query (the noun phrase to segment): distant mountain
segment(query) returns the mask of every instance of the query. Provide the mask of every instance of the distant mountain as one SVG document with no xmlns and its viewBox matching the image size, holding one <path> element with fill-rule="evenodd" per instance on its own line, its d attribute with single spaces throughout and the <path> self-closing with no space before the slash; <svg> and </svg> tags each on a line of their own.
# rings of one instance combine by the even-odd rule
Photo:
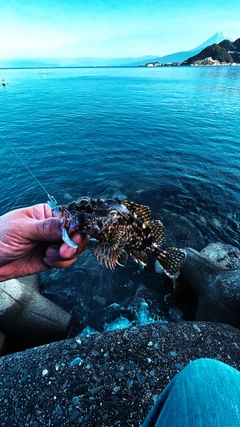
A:
<svg viewBox="0 0 240 427">
<path fill-rule="evenodd" d="M 224 40 L 230 40 L 226 35 L 221 32 L 219 32 L 215 34 L 210 38 L 200 45 L 193 49 L 188 51 L 183 51 L 167 55 L 160 57 L 155 57 L 154 59 L 150 59 L 151 62 L 157 62 L 166 64 L 169 63 L 179 62 L 183 62 L 188 59 L 188 58 L 198 54 L 200 52 L 206 47 L 215 43 L 218 43 Z"/>
<path fill-rule="evenodd" d="M 52 59 L 46 58 L 22 59 L 12 59 L 0 60 L 0 68 L 25 68 L 29 67 L 33 68 L 56 67 L 91 67 L 98 66 L 96 67 L 105 66 L 115 67 L 120 66 L 136 66 L 140 63 L 144 63 L 156 57 L 154 56 L 146 56 L 138 58 L 110 58 L 88 57 L 66 58 L 56 58 Z"/>
<path fill-rule="evenodd" d="M 0 59 L 0 68 L 10 68 L 33 67 L 72 67 L 103 66 L 134 66 L 143 65 L 149 62 L 171 63 L 174 62 L 182 62 L 202 51 L 206 47 L 215 43 L 217 44 L 223 40 L 230 40 L 222 33 L 216 33 L 216 34 L 199 46 L 189 51 L 183 51 L 159 57 L 152 55 L 134 58 L 108 58 L 88 57 L 66 58 L 57 58 L 51 59 L 47 58 L 19 59 Z"/>
<path fill-rule="evenodd" d="M 137 66 L 140 62 L 144 63 L 145 62 L 150 59 L 150 60 L 156 56 L 142 56 L 144 57 L 136 58 L 131 57 L 125 58 L 110 58 L 88 57 L 66 58 L 59 58 L 58 61 L 61 67 L 62 66 L 116 66 L 131 66 L 134 64 Z"/>
<path fill-rule="evenodd" d="M 203 61 L 207 58 L 212 58 L 212 60 L 217 61 L 221 63 L 240 63 L 240 38 L 233 42 L 228 40 L 224 40 L 217 44 L 215 43 L 209 46 L 204 49 L 199 53 L 191 57 L 184 61 L 184 65 L 189 65 L 193 64 L 197 61 Z"/>
<path fill-rule="evenodd" d="M 59 65 L 56 59 L 40 59 L 36 58 L 38 59 L 4 59 L 0 60 L 0 68 L 31 68 L 48 66 L 49 67 L 54 67 L 59 66 Z"/>
</svg>

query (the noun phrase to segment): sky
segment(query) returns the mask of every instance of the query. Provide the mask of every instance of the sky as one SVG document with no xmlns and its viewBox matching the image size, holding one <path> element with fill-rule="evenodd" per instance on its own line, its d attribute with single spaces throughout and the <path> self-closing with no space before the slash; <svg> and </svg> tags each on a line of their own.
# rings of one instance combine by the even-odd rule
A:
<svg viewBox="0 0 240 427">
<path fill-rule="evenodd" d="M 79 57 L 120 58 L 148 56 L 160 56 L 181 51 L 187 51 L 200 45 L 217 32 L 222 32 L 234 41 L 240 37 L 240 0 L 234 0 L 99 0 L 6 0 L 1 3 L 0 26 L 0 59 L 7 59 Z"/>
</svg>

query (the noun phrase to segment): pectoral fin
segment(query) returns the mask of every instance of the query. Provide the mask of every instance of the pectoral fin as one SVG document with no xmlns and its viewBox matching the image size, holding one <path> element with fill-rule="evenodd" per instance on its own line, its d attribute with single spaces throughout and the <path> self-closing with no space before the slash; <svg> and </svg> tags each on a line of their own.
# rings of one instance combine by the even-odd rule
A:
<svg viewBox="0 0 240 427">
<path fill-rule="evenodd" d="M 117 261 L 116 259 L 117 264 L 121 266 L 125 266 L 126 262 L 127 262 L 128 256 L 127 252 L 123 249 L 122 249 L 117 257 Z"/>
<path fill-rule="evenodd" d="M 111 269 L 115 268 L 117 262 L 117 258 L 119 253 L 119 249 L 114 245 L 107 242 L 100 242 L 95 246 L 94 251 L 95 255 L 97 259 L 100 263 L 104 262 L 106 267 L 110 267 Z"/>
</svg>

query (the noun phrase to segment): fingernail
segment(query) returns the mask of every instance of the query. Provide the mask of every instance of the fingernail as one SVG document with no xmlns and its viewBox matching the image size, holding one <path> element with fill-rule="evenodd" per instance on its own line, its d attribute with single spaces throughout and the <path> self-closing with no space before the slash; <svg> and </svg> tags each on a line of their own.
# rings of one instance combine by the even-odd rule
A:
<svg viewBox="0 0 240 427">
<path fill-rule="evenodd" d="M 53 263 L 55 260 L 56 259 L 46 258 L 47 257 L 43 258 L 44 263 L 48 264 L 49 265 L 53 264 Z"/>
</svg>

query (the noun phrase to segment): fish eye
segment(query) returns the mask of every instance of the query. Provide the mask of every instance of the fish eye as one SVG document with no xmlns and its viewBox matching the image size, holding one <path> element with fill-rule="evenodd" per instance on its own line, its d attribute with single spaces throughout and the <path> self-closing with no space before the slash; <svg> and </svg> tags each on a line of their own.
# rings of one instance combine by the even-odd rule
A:
<svg viewBox="0 0 240 427">
<path fill-rule="evenodd" d="M 117 210 L 113 210 L 111 211 L 110 212 L 111 217 L 112 216 L 116 216 L 117 214 Z"/>
</svg>

